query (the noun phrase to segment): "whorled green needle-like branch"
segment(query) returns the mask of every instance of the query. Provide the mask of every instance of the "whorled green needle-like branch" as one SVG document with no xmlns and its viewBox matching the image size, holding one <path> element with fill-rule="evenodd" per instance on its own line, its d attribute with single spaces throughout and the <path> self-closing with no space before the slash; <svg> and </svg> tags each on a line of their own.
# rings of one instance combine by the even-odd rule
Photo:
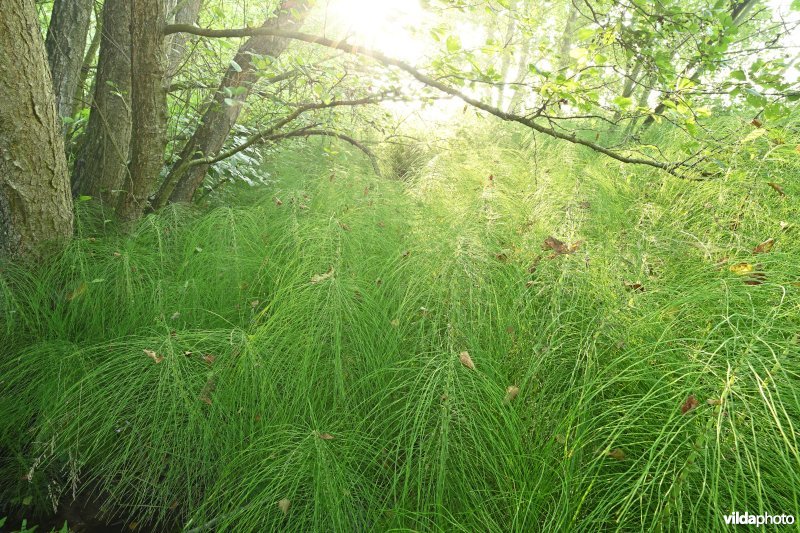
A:
<svg viewBox="0 0 800 533">
<path fill-rule="evenodd" d="M 470 96 L 459 90 L 425 74 L 406 62 L 388 56 L 378 51 L 323 37 L 300 32 L 276 30 L 269 28 L 209 29 L 190 25 L 177 24 L 166 26 L 164 32 L 168 34 L 183 32 L 199 36 L 213 38 L 236 38 L 257 35 L 270 35 L 297 40 L 372 58 L 385 65 L 392 66 L 404 71 L 423 84 L 460 99 L 469 105 L 506 121 L 519 123 L 548 136 L 586 147 L 623 163 L 648 166 L 664 171 L 676 177 L 687 179 L 693 179 L 687 172 L 691 168 L 681 162 L 669 162 L 640 157 L 631 157 L 605 147 L 589 140 L 578 137 L 576 133 L 565 133 L 538 123 L 534 117 L 527 117 L 504 111 Z M 709 176 L 712 174 L 701 171 L 696 171 L 702 176 Z"/>
</svg>

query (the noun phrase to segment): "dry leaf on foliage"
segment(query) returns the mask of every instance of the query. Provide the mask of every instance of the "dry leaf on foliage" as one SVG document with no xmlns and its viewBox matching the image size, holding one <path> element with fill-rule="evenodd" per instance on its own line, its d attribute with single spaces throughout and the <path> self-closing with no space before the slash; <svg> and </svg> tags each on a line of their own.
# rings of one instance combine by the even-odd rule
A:
<svg viewBox="0 0 800 533">
<path fill-rule="evenodd" d="M 770 182 L 767 184 L 781 196 L 785 196 L 785 192 L 782 186 L 777 183 L 773 182 Z"/>
<path fill-rule="evenodd" d="M 646 290 L 642 283 L 636 282 L 624 282 L 626 289 L 637 292 L 645 292 Z"/>
<path fill-rule="evenodd" d="M 331 434 L 326 432 L 324 433 L 319 433 L 318 436 L 320 439 L 325 440 L 334 440 L 335 437 Z"/>
<path fill-rule="evenodd" d="M 285 516 L 287 514 L 291 505 L 291 503 L 289 499 L 283 498 L 285 499 L 282 499 L 277 503 L 278 507 L 282 512 Z"/>
<path fill-rule="evenodd" d="M 505 396 L 504 401 L 508 403 L 512 402 L 518 395 L 520 391 L 519 387 L 512 385 L 507 387 Z"/>
<path fill-rule="evenodd" d="M 686 400 L 681 406 L 681 414 L 685 414 L 699 406 L 699 402 L 694 395 L 689 395 Z"/>
<path fill-rule="evenodd" d="M 86 291 L 88 287 L 87 283 L 83 282 L 74 290 L 69 292 L 66 297 L 66 301 L 72 301 L 82 296 Z"/>
<path fill-rule="evenodd" d="M 475 365 L 471 358 L 469 353 L 466 351 L 464 351 L 459 354 L 459 359 L 462 365 L 470 369 L 471 370 L 475 370 Z"/>
<path fill-rule="evenodd" d="M 752 264 L 744 262 L 741 263 L 738 263 L 730 266 L 729 269 L 734 274 L 742 276 L 750 274 L 755 270 Z"/>
<path fill-rule="evenodd" d="M 771 238 L 759 244 L 754 248 L 753 253 L 757 254 L 770 252 L 774 246 L 775 242 L 775 239 Z"/>
<path fill-rule="evenodd" d="M 610 457 L 614 459 L 619 461 L 623 460 L 627 457 L 626 456 L 625 452 L 621 449 L 620 448 L 616 448 L 611 450 L 607 453 L 608 457 Z"/>
<path fill-rule="evenodd" d="M 211 395 L 214 391 L 216 387 L 215 383 L 213 379 L 209 379 L 204 386 L 199 396 L 200 401 L 208 405 L 212 405 Z"/>
<path fill-rule="evenodd" d="M 552 236 L 548 236 L 545 240 L 542 246 L 542 250 L 551 250 L 554 252 L 548 257 L 551 259 L 561 255 L 566 255 L 575 253 L 579 248 L 583 241 L 579 240 L 569 245 L 559 240 Z"/>
<path fill-rule="evenodd" d="M 152 350 L 144 349 L 143 352 L 149 357 L 157 364 L 162 362 L 164 358 L 163 356 L 159 356 L 156 352 Z"/>
<path fill-rule="evenodd" d="M 311 277 L 311 284 L 317 284 L 329 279 L 333 276 L 335 272 L 332 266 L 328 271 L 322 274 L 317 274 Z"/>
</svg>

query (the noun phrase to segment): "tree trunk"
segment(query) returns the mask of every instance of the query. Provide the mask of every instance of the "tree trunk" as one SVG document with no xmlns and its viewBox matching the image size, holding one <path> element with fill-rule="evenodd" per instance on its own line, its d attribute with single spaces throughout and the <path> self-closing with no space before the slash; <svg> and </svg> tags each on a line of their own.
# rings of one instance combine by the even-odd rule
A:
<svg viewBox="0 0 800 533">
<path fill-rule="evenodd" d="M 164 150 L 167 142 L 166 133 L 167 109 L 164 83 L 166 64 L 163 29 L 165 22 L 164 0 L 131 0 L 131 69 L 134 74 L 132 78 L 132 121 L 136 126 L 136 133 L 132 137 L 130 153 L 131 159 L 125 193 L 121 196 L 117 214 L 124 222 L 138 219 L 147 207 L 148 197 L 154 189 L 163 165 Z"/>
<path fill-rule="evenodd" d="M 239 50 L 234 60 L 238 68 L 230 67 L 227 71 L 212 100 L 207 107 L 199 126 L 181 151 L 179 159 L 172 168 L 156 196 L 154 207 L 162 207 L 168 202 L 190 202 L 195 192 L 202 184 L 209 166 L 200 164 L 188 168 L 187 163 L 196 157 L 205 157 L 219 152 L 238 118 L 242 106 L 254 84 L 258 81 L 260 76 L 255 70 L 252 63 L 252 54 L 278 57 L 288 45 L 288 39 L 267 36 L 250 37 Z M 291 31 L 299 28 L 311 4 L 307 1 L 283 0 L 278 16 L 268 20 L 261 26 Z M 245 90 L 231 99 L 226 96 L 226 90 L 235 89 L 241 87 Z M 234 101 L 232 105 L 226 104 L 226 99 Z"/>
<path fill-rule="evenodd" d="M 630 60 L 634 63 L 630 63 L 623 78 L 623 88 L 621 96 L 627 98 L 631 97 L 637 85 L 642 66 L 641 62 L 635 57 Z M 613 119 L 616 122 L 622 117 L 622 110 L 616 110 Z"/>
<path fill-rule="evenodd" d="M 73 193 L 91 196 L 98 200 L 102 206 L 112 209 L 116 206 L 118 194 L 127 171 L 131 130 L 131 117 L 130 94 L 131 87 L 130 44 L 130 13 L 129 0 L 105 0 L 102 21 L 102 35 L 91 111 L 83 143 L 76 160 L 73 176 Z"/>
<path fill-rule="evenodd" d="M 59 117 L 71 117 L 74 105 L 73 101 L 80 76 L 80 70 L 82 65 L 91 18 L 93 4 L 93 0 L 55 0 L 46 39 L 46 49 L 52 76 L 57 110 Z"/>
<path fill-rule="evenodd" d="M 528 93 L 527 88 L 523 89 L 520 84 L 524 82 L 528 74 L 528 63 L 530 55 L 532 43 L 532 38 L 526 38 L 523 32 L 522 38 L 523 42 L 521 51 L 517 63 L 516 77 L 515 81 L 517 85 L 513 88 L 513 95 L 509 104 L 506 109 L 513 113 L 518 111 L 525 97 Z M 523 13 L 528 14 L 531 8 L 531 0 L 526 0 L 523 5 Z"/>
<path fill-rule="evenodd" d="M 511 64 L 512 55 L 506 50 L 504 50 L 500 67 L 500 75 L 502 81 L 497 90 L 495 103 L 495 107 L 500 108 L 504 108 L 505 91 L 508 80 L 509 71 Z M 514 40 L 517 28 L 517 19 L 515 15 L 518 8 L 518 4 L 517 0 L 513 0 L 509 2 L 508 14 L 509 18 L 508 24 L 506 29 L 504 47 L 513 47 L 512 41 Z"/>
<path fill-rule="evenodd" d="M 180 33 L 169 36 L 168 41 L 168 59 L 165 86 L 168 86 L 170 81 L 178 72 L 186 55 L 186 45 L 189 40 L 190 36 L 186 34 Z M 178 0 L 175 10 L 174 17 L 170 17 L 171 23 L 180 24 L 195 24 L 202 6 L 203 0 Z"/>
<path fill-rule="evenodd" d="M 569 2 L 568 7 L 567 19 L 559 48 L 559 61 L 558 66 L 559 70 L 565 69 L 569 64 L 570 57 L 569 54 L 577 27 L 579 11 L 572 2 Z"/>
<path fill-rule="evenodd" d="M 30 256 L 42 252 L 42 244 L 49 241 L 66 241 L 72 234 L 73 216 L 63 139 L 56 110 L 52 79 L 49 71 L 45 47 L 40 31 L 34 0 L 0 0 L 0 108 L 0 256 Z"/>
<path fill-rule="evenodd" d="M 73 100 L 73 105 L 72 114 L 73 116 L 83 109 L 89 106 L 86 95 L 90 93 L 86 86 L 92 67 L 95 63 L 100 46 L 102 31 L 102 23 L 100 17 L 96 17 L 96 22 L 93 36 L 85 56 L 80 70 L 78 82 Z"/>
</svg>

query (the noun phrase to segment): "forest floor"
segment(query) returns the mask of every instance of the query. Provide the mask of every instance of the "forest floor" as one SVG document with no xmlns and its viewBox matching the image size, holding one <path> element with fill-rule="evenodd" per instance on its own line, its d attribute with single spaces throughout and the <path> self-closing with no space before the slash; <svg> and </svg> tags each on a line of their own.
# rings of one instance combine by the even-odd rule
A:
<svg viewBox="0 0 800 533">
<path fill-rule="evenodd" d="M 215 207 L 201 213 L 177 207 L 147 218 L 125 237 L 88 214 L 80 217 L 79 237 L 53 262 L 28 268 L 5 266 L 0 274 L 0 515 L 26 513 L 32 518 L 74 501 L 96 500 L 128 530 L 327 531 L 388 531 L 722 530 L 728 513 L 799 514 L 800 457 L 796 424 L 800 421 L 800 226 L 800 185 L 785 183 L 781 195 L 753 173 L 697 184 L 642 174 L 555 144 L 527 148 L 513 138 L 495 142 L 466 134 L 418 164 L 406 182 L 370 177 L 348 157 L 313 158 L 291 151 L 276 157 L 274 190 L 259 189 L 243 207 Z"/>
</svg>

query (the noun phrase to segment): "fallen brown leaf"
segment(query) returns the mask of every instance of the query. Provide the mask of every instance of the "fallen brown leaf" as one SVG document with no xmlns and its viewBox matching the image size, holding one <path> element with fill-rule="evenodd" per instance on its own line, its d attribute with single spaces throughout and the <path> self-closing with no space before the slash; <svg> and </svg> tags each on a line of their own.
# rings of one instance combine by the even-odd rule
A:
<svg viewBox="0 0 800 533">
<path fill-rule="evenodd" d="M 767 253 L 771 251 L 775 243 L 775 239 L 770 238 L 756 246 L 753 251 L 754 254 Z"/>
<path fill-rule="evenodd" d="M 699 402 L 694 395 L 689 395 L 686 400 L 681 406 L 681 414 L 685 414 L 699 406 Z"/>
<path fill-rule="evenodd" d="M 211 395 L 214 391 L 216 387 L 215 382 L 210 378 L 206 383 L 203 388 L 199 396 L 200 401 L 210 406 L 212 403 Z"/>
<path fill-rule="evenodd" d="M 615 448 L 608 452 L 608 457 L 610 457 L 616 460 L 620 461 L 625 460 L 626 456 L 625 452 L 621 449 L 619 448 Z"/>
<path fill-rule="evenodd" d="M 156 364 L 160 363 L 164 360 L 164 356 L 159 356 L 155 351 L 146 349 L 144 350 L 143 350 L 145 354 L 153 360 Z"/>
<path fill-rule="evenodd" d="M 311 277 L 311 284 L 317 284 L 322 282 L 332 277 L 335 272 L 333 267 L 330 267 L 328 271 L 322 274 L 317 274 Z"/>
<path fill-rule="evenodd" d="M 86 291 L 88 287 L 87 283 L 83 282 L 74 290 L 69 292 L 66 297 L 66 301 L 72 301 L 82 296 Z"/>
<path fill-rule="evenodd" d="M 542 250 L 551 250 L 558 254 L 565 254 L 569 253 L 569 248 L 564 242 L 559 240 L 552 236 L 548 236 L 545 240 L 542 246 Z"/>
<path fill-rule="evenodd" d="M 466 351 L 464 351 L 459 354 L 459 359 L 462 365 L 466 367 L 471 370 L 474 370 L 475 368 L 474 362 L 472 360 L 469 353 Z"/>
<path fill-rule="evenodd" d="M 637 282 L 624 282 L 626 289 L 637 292 L 645 292 L 645 288 L 641 283 Z"/>
<path fill-rule="evenodd" d="M 773 182 L 769 182 L 768 185 L 773 189 L 781 196 L 785 196 L 785 192 L 782 186 L 778 184 Z"/>
<path fill-rule="evenodd" d="M 518 395 L 520 391 L 519 387 L 512 385 L 506 388 L 506 394 L 504 399 L 505 403 L 509 403 L 513 401 Z"/>
</svg>

